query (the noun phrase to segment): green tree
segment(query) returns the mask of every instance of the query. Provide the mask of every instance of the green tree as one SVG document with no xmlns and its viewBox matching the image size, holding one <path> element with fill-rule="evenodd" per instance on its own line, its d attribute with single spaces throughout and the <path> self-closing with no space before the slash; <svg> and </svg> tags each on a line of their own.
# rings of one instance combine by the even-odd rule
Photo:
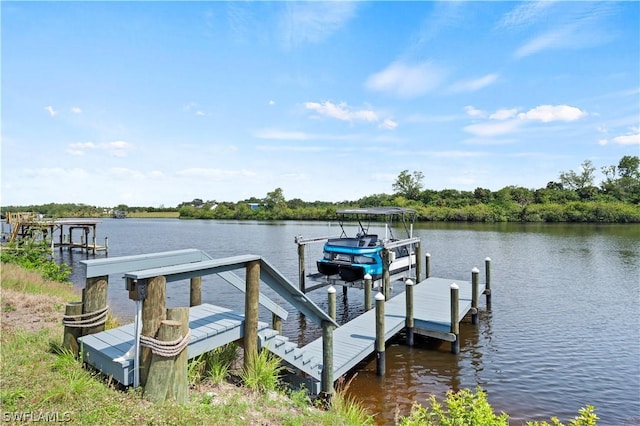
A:
<svg viewBox="0 0 640 426">
<path fill-rule="evenodd" d="M 414 171 L 411 175 L 408 170 L 403 170 L 399 175 L 394 183 L 393 182 L 392 189 L 399 195 L 401 195 L 410 200 L 417 200 L 419 197 L 423 186 L 422 181 L 424 177 L 423 172 Z"/>
<path fill-rule="evenodd" d="M 580 173 L 576 173 L 575 171 L 571 170 L 567 172 L 561 172 L 559 176 L 560 183 L 565 188 L 577 191 L 586 187 L 594 185 L 594 173 L 596 169 L 590 160 L 585 160 L 581 165 L 581 169 Z"/>
<path fill-rule="evenodd" d="M 267 209 L 272 210 L 281 210 L 286 208 L 286 200 L 283 194 L 283 190 L 280 188 L 276 188 L 274 191 L 268 192 L 264 200 L 265 205 Z"/>
</svg>

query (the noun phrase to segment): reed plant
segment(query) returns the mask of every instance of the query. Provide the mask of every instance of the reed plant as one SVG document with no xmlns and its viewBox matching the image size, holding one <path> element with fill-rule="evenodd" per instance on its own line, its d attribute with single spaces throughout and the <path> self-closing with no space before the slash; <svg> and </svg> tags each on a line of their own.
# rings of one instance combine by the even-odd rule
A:
<svg viewBox="0 0 640 426">
<path fill-rule="evenodd" d="M 226 379 L 229 374 L 231 368 L 237 359 L 238 353 L 238 345 L 235 343 L 230 343 L 200 355 L 189 361 L 188 370 L 189 384 L 195 384 L 207 379 L 211 380 L 215 384 L 219 383 Z"/>
<path fill-rule="evenodd" d="M 255 391 L 261 392 L 276 391 L 280 383 L 280 375 L 283 369 L 280 363 L 280 359 L 265 350 L 262 350 L 250 358 L 241 371 L 240 376 L 245 386 Z"/>
</svg>

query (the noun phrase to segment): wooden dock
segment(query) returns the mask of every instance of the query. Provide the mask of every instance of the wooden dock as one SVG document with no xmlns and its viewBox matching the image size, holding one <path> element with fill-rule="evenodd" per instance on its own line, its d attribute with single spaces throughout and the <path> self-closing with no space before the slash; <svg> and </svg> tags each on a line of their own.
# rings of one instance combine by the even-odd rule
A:
<svg viewBox="0 0 640 426">
<path fill-rule="evenodd" d="M 471 282 L 432 277 L 422 281 L 414 287 L 414 315 L 415 333 L 451 342 L 455 340 L 455 335 L 451 333 L 450 286 L 455 282 L 459 287 L 458 323 L 472 310 L 472 289 Z M 336 329 L 333 334 L 334 355 L 333 366 L 333 376 L 334 380 L 347 373 L 359 363 L 374 353 L 376 337 L 375 321 L 375 310 L 370 310 Z M 299 347 L 283 336 L 277 335 L 266 329 L 259 333 L 262 339 L 262 346 L 281 357 L 285 361 L 308 375 L 311 379 L 307 384 L 317 387 L 321 378 L 322 368 L 322 338 L 319 338 L 303 347 Z M 406 312 L 405 291 L 385 302 L 384 330 L 386 342 L 405 328 Z M 478 291 L 480 295 L 485 289 L 485 284 L 479 284 Z"/>
<path fill-rule="evenodd" d="M 126 386 L 133 384 L 134 364 L 132 350 L 134 343 L 134 323 L 79 338 L 83 348 L 82 352 L 85 362 Z M 189 359 L 243 337 L 244 323 L 243 315 L 225 308 L 209 304 L 204 304 L 190 308 L 190 321 L 191 337 L 187 348 Z M 414 317 L 416 333 L 450 341 L 456 337 L 451 332 L 449 290 L 453 280 L 431 277 L 415 286 L 414 293 L 415 312 Z M 337 328 L 333 333 L 334 345 L 333 378 L 337 379 L 351 370 L 368 357 L 374 353 L 376 336 L 375 323 L 375 310 L 370 310 Z M 321 379 L 323 350 L 321 337 L 302 347 L 300 347 L 265 324 L 260 321 L 258 333 L 261 346 L 280 357 L 286 363 L 307 375 L 306 384 L 311 392 L 318 394 Z M 384 331 L 386 341 L 392 338 L 405 328 L 406 305 L 404 292 L 385 302 Z M 470 312 L 472 294 L 471 283 L 466 281 L 456 281 L 460 289 L 458 322 Z M 479 284 L 479 292 L 485 291 L 484 285 Z"/>
<path fill-rule="evenodd" d="M 78 339 L 82 346 L 83 361 L 126 386 L 134 384 L 134 368 L 133 349 L 135 341 L 134 322 L 126 325 L 94 334 L 85 336 Z M 191 332 L 190 340 L 187 348 L 189 360 L 201 354 L 237 340 L 243 337 L 244 319 L 242 315 L 228 309 L 208 304 L 203 304 L 190 308 L 189 325 Z M 259 322 L 259 331 L 267 328 L 267 324 Z"/>
<path fill-rule="evenodd" d="M 50 244 L 52 249 L 57 246 L 62 250 L 65 246 L 68 250 L 79 249 L 87 253 L 95 254 L 100 251 L 108 252 L 108 238 L 105 238 L 105 244 L 101 245 L 97 244 L 96 232 L 97 225 L 100 221 L 93 219 L 55 219 L 47 218 L 37 214 L 29 212 L 12 213 L 10 211 L 7 215 L 7 223 L 11 228 L 8 240 L 9 243 L 28 238 L 38 238 Z M 81 232 L 80 241 L 75 241 L 73 236 L 74 230 Z M 57 241 L 54 235 L 57 234 Z"/>
</svg>

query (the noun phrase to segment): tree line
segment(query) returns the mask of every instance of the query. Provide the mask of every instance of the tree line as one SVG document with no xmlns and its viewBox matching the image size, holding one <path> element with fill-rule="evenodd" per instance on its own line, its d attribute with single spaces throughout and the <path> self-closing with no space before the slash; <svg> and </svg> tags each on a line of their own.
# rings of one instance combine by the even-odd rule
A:
<svg viewBox="0 0 640 426">
<path fill-rule="evenodd" d="M 595 180 L 596 168 L 590 160 L 585 160 L 577 171 L 572 170 L 560 172 L 557 180 L 549 182 L 544 188 L 534 189 L 517 186 L 508 186 L 496 191 L 479 187 L 472 191 L 424 189 L 424 174 L 419 171 L 402 171 L 392 185 L 393 194 L 374 194 L 350 201 L 334 202 L 315 201 L 307 202 L 298 198 L 287 200 L 281 188 L 274 189 L 261 198 L 254 197 L 236 202 L 223 202 L 199 199 L 182 202 L 176 208 L 130 207 L 122 204 L 113 208 L 129 212 L 159 212 L 178 211 L 181 219 L 286 220 L 333 220 L 337 209 L 352 207 L 394 206 L 414 208 L 417 212 L 417 221 L 525 222 L 587 222 L 640 223 L 640 158 L 636 156 L 623 156 L 617 164 L 600 167 L 604 178 L 599 184 Z M 3 211 L 32 211 L 52 217 L 95 217 L 105 215 L 107 209 L 79 204 L 52 204 L 40 206 L 7 206 Z"/>
</svg>

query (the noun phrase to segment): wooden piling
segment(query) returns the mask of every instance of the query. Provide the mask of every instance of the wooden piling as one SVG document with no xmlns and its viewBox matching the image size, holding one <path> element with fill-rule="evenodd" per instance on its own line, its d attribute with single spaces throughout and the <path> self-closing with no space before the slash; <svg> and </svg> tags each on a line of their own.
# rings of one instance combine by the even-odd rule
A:
<svg viewBox="0 0 640 426">
<path fill-rule="evenodd" d="M 421 281 L 422 273 L 422 268 L 421 257 L 422 259 L 421 250 L 421 246 L 420 242 L 416 242 L 418 243 L 415 243 L 414 250 L 416 262 L 415 268 L 416 268 L 415 282 L 418 283 Z"/>
<path fill-rule="evenodd" d="M 101 276 L 97 277 L 87 278 L 83 294 L 83 314 L 87 314 L 104 310 L 107 306 L 108 276 Z M 83 328 L 82 335 L 89 335 L 104 331 L 106 325 L 102 324 L 94 327 Z"/>
<path fill-rule="evenodd" d="M 486 256 L 485 261 L 485 290 L 484 292 L 486 296 L 486 301 L 487 309 L 491 309 L 491 297 L 492 299 L 491 290 L 491 258 Z"/>
<path fill-rule="evenodd" d="M 425 278 L 429 278 L 431 276 L 431 272 L 430 257 L 431 257 L 430 253 L 426 253 L 425 258 Z"/>
<path fill-rule="evenodd" d="M 188 377 L 188 351 L 186 347 L 180 354 L 175 357 L 173 369 L 172 384 L 169 398 L 181 404 L 188 402 L 188 390 L 189 386 Z M 180 336 L 185 337 L 189 332 L 189 308 L 183 307 L 179 308 L 167 308 L 167 320 L 173 320 L 180 323 Z"/>
<path fill-rule="evenodd" d="M 142 326 L 141 335 L 143 336 L 155 338 L 160 327 L 162 321 L 166 320 L 166 280 L 163 275 L 158 277 L 150 278 L 147 283 L 147 296 L 142 302 Z M 142 346 L 140 352 L 140 386 L 145 386 L 147 381 L 152 357 L 152 353 L 150 348 Z"/>
<path fill-rule="evenodd" d="M 276 331 L 281 334 L 282 332 L 282 318 L 277 315 L 278 314 L 272 313 L 272 328 Z"/>
<path fill-rule="evenodd" d="M 450 287 L 450 307 L 451 305 L 450 314 L 451 327 L 450 329 L 451 333 L 455 335 L 455 340 L 451 342 L 451 352 L 454 354 L 458 354 L 460 349 L 459 324 L 458 320 L 459 316 L 459 286 L 453 282 Z"/>
<path fill-rule="evenodd" d="M 331 286 L 327 289 L 328 299 L 328 313 L 332 320 L 336 321 L 336 289 L 332 286 Z"/>
<path fill-rule="evenodd" d="M 378 293 L 375 298 L 376 304 L 376 339 L 375 343 L 376 357 L 376 371 L 378 376 L 384 376 L 386 367 L 385 356 L 385 344 L 384 321 L 384 311 L 385 297 L 382 293 Z"/>
<path fill-rule="evenodd" d="M 298 255 L 298 260 L 299 282 L 299 288 L 302 293 L 306 293 L 306 284 L 305 255 L 305 248 L 304 244 L 297 243 L 299 244 L 297 249 Z"/>
<path fill-rule="evenodd" d="M 477 325 L 478 323 L 478 301 L 479 295 L 478 297 L 479 281 L 479 269 L 475 267 L 472 270 L 472 281 L 471 279 L 472 290 L 471 311 L 472 317 L 471 315 L 472 324 Z"/>
<path fill-rule="evenodd" d="M 144 391 L 144 398 L 149 401 L 156 403 L 163 402 L 171 398 L 171 393 L 173 386 L 175 361 L 177 356 L 168 357 L 156 354 L 152 354 L 148 370 L 148 374 Z M 164 320 L 160 322 L 157 340 L 165 342 L 175 341 L 181 337 L 181 329 L 182 325 L 179 321 L 171 320 Z M 182 351 L 186 353 L 186 349 Z"/>
<path fill-rule="evenodd" d="M 258 341 L 257 331 L 258 327 L 259 303 L 259 291 L 260 265 L 260 261 L 251 261 L 246 264 L 246 281 L 245 304 L 244 343 L 244 365 L 245 369 L 249 368 L 254 361 L 258 351 L 257 345 Z"/>
<path fill-rule="evenodd" d="M 364 277 L 364 302 L 365 312 L 366 312 L 372 309 L 372 298 L 371 296 L 373 283 L 372 278 L 370 274 L 366 274 Z"/>
<path fill-rule="evenodd" d="M 390 274 L 389 269 L 391 261 L 391 252 L 387 249 L 382 249 L 383 273 L 382 279 L 383 283 L 383 295 L 387 301 L 390 297 Z"/>
<path fill-rule="evenodd" d="M 81 316 L 83 308 L 83 302 L 72 302 L 65 305 L 65 322 L 69 322 L 71 325 L 65 325 L 63 339 L 63 347 L 71 351 L 77 357 L 79 353 L 79 347 L 77 339 L 82 336 L 82 328 L 78 327 L 74 327 L 71 323 L 75 322 Z"/>
<path fill-rule="evenodd" d="M 405 283 L 406 305 L 406 320 L 405 324 L 406 328 L 406 342 L 408 346 L 414 346 L 414 312 L 413 295 L 414 285 L 413 281 L 409 279 Z"/>
<path fill-rule="evenodd" d="M 333 390 L 333 330 L 334 326 L 328 321 L 322 321 L 322 351 L 323 365 L 321 375 L 321 392 L 326 400 L 330 400 Z"/>
<path fill-rule="evenodd" d="M 190 279 L 190 307 L 201 305 L 202 303 L 202 277 L 194 277 Z"/>
</svg>

